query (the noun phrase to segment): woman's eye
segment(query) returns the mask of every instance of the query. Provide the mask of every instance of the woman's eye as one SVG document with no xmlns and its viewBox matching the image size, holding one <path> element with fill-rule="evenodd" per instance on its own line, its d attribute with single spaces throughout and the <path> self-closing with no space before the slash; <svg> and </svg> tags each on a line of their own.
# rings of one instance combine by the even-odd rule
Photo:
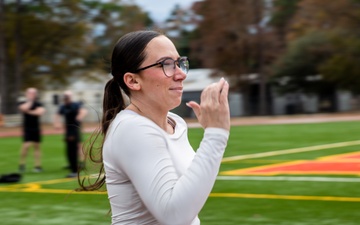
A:
<svg viewBox="0 0 360 225">
<path fill-rule="evenodd" d="M 169 61 L 165 61 L 164 60 L 163 65 L 171 65 L 173 63 Z"/>
</svg>

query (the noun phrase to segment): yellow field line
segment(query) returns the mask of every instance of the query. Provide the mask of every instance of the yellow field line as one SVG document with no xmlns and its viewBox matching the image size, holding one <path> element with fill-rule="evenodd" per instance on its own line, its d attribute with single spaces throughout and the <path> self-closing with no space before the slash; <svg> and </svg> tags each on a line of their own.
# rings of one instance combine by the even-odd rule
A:
<svg viewBox="0 0 360 225">
<path fill-rule="evenodd" d="M 293 200 L 302 200 L 323 201 L 336 201 L 355 202 L 360 202 L 360 197 L 346 197 L 326 196 L 307 196 L 287 195 L 280 195 L 260 194 L 254 194 L 234 193 L 212 193 L 211 192 L 210 197 L 218 197 L 239 198 L 249 198 L 268 199 L 272 199 Z"/>
<path fill-rule="evenodd" d="M 107 192 L 105 190 L 104 192 L 98 191 L 91 191 L 77 192 L 73 190 L 59 189 L 52 189 L 34 188 L 15 189 L 12 189 L 0 188 L 0 192 L 11 192 L 34 193 L 39 193 L 64 194 L 107 194 Z"/>
<path fill-rule="evenodd" d="M 236 198 L 245 198 L 268 199 L 291 200 L 297 200 L 320 201 L 332 201 L 353 202 L 360 202 L 360 197 L 348 197 L 326 196 L 309 196 L 287 195 L 281 195 L 259 194 L 235 193 L 211 193 L 209 197 Z M 63 194 L 90 194 L 103 195 L 108 193 L 106 191 L 100 192 L 101 191 L 85 192 L 76 192 L 72 190 L 56 189 L 43 189 L 39 188 L 35 185 L 22 189 L 4 188 L 0 188 L 0 192 L 11 192 L 34 193 L 40 193 Z"/>
<path fill-rule="evenodd" d="M 353 141 L 336 143 L 320 145 L 306 147 L 289 149 L 285 150 L 280 150 L 253 154 L 241 155 L 226 157 L 223 158 L 222 162 L 228 162 L 246 159 L 258 158 L 271 156 L 288 154 L 304 152 L 309 151 L 321 150 L 325 149 L 343 147 L 358 145 L 360 145 L 360 140 L 356 140 L 358 141 Z"/>
</svg>

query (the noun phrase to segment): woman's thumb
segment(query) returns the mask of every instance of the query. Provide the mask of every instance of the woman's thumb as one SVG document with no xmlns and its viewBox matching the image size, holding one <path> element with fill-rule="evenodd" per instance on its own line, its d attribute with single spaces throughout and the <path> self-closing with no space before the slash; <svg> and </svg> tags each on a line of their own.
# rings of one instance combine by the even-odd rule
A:
<svg viewBox="0 0 360 225">
<path fill-rule="evenodd" d="M 201 112 L 200 109 L 200 105 L 197 103 L 193 101 L 189 101 L 191 102 L 187 102 L 186 105 L 191 108 L 192 108 L 197 118 L 199 119 L 200 113 Z"/>
</svg>

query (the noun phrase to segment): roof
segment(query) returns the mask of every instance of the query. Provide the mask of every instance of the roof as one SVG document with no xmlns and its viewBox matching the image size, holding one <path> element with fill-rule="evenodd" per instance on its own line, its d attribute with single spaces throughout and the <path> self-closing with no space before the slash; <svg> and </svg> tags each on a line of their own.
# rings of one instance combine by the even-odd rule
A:
<svg viewBox="0 0 360 225">
<path fill-rule="evenodd" d="M 220 77 L 212 76 L 212 73 L 215 71 L 212 69 L 190 69 L 187 75 L 187 77 L 183 83 L 184 89 L 185 92 L 194 91 L 201 91 L 207 86 L 213 83 L 218 82 L 219 78 Z"/>
</svg>

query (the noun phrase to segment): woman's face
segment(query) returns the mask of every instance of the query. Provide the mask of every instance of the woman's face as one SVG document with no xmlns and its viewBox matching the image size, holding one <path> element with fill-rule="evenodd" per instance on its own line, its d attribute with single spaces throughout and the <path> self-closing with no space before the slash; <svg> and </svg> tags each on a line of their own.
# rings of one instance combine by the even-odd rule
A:
<svg viewBox="0 0 360 225">
<path fill-rule="evenodd" d="M 141 83 L 141 90 L 149 104 L 155 107 L 160 107 L 164 110 L 170 110 L 178 106 L 181 102 L 183 90 L 183 81 L 186 77 L 186 75 L 177 65 L 173 77 L 166 77 L 161 65 L 155 66 L 139 72 Z M 146 57 L 140 68 L 159 62 L 166 58 L 170 58 L 176 60 L 180 57 L 174 45 L 171 40 L 164 36 L 159 36 L 149 42 L 145 50 Z"/>
</svg>

